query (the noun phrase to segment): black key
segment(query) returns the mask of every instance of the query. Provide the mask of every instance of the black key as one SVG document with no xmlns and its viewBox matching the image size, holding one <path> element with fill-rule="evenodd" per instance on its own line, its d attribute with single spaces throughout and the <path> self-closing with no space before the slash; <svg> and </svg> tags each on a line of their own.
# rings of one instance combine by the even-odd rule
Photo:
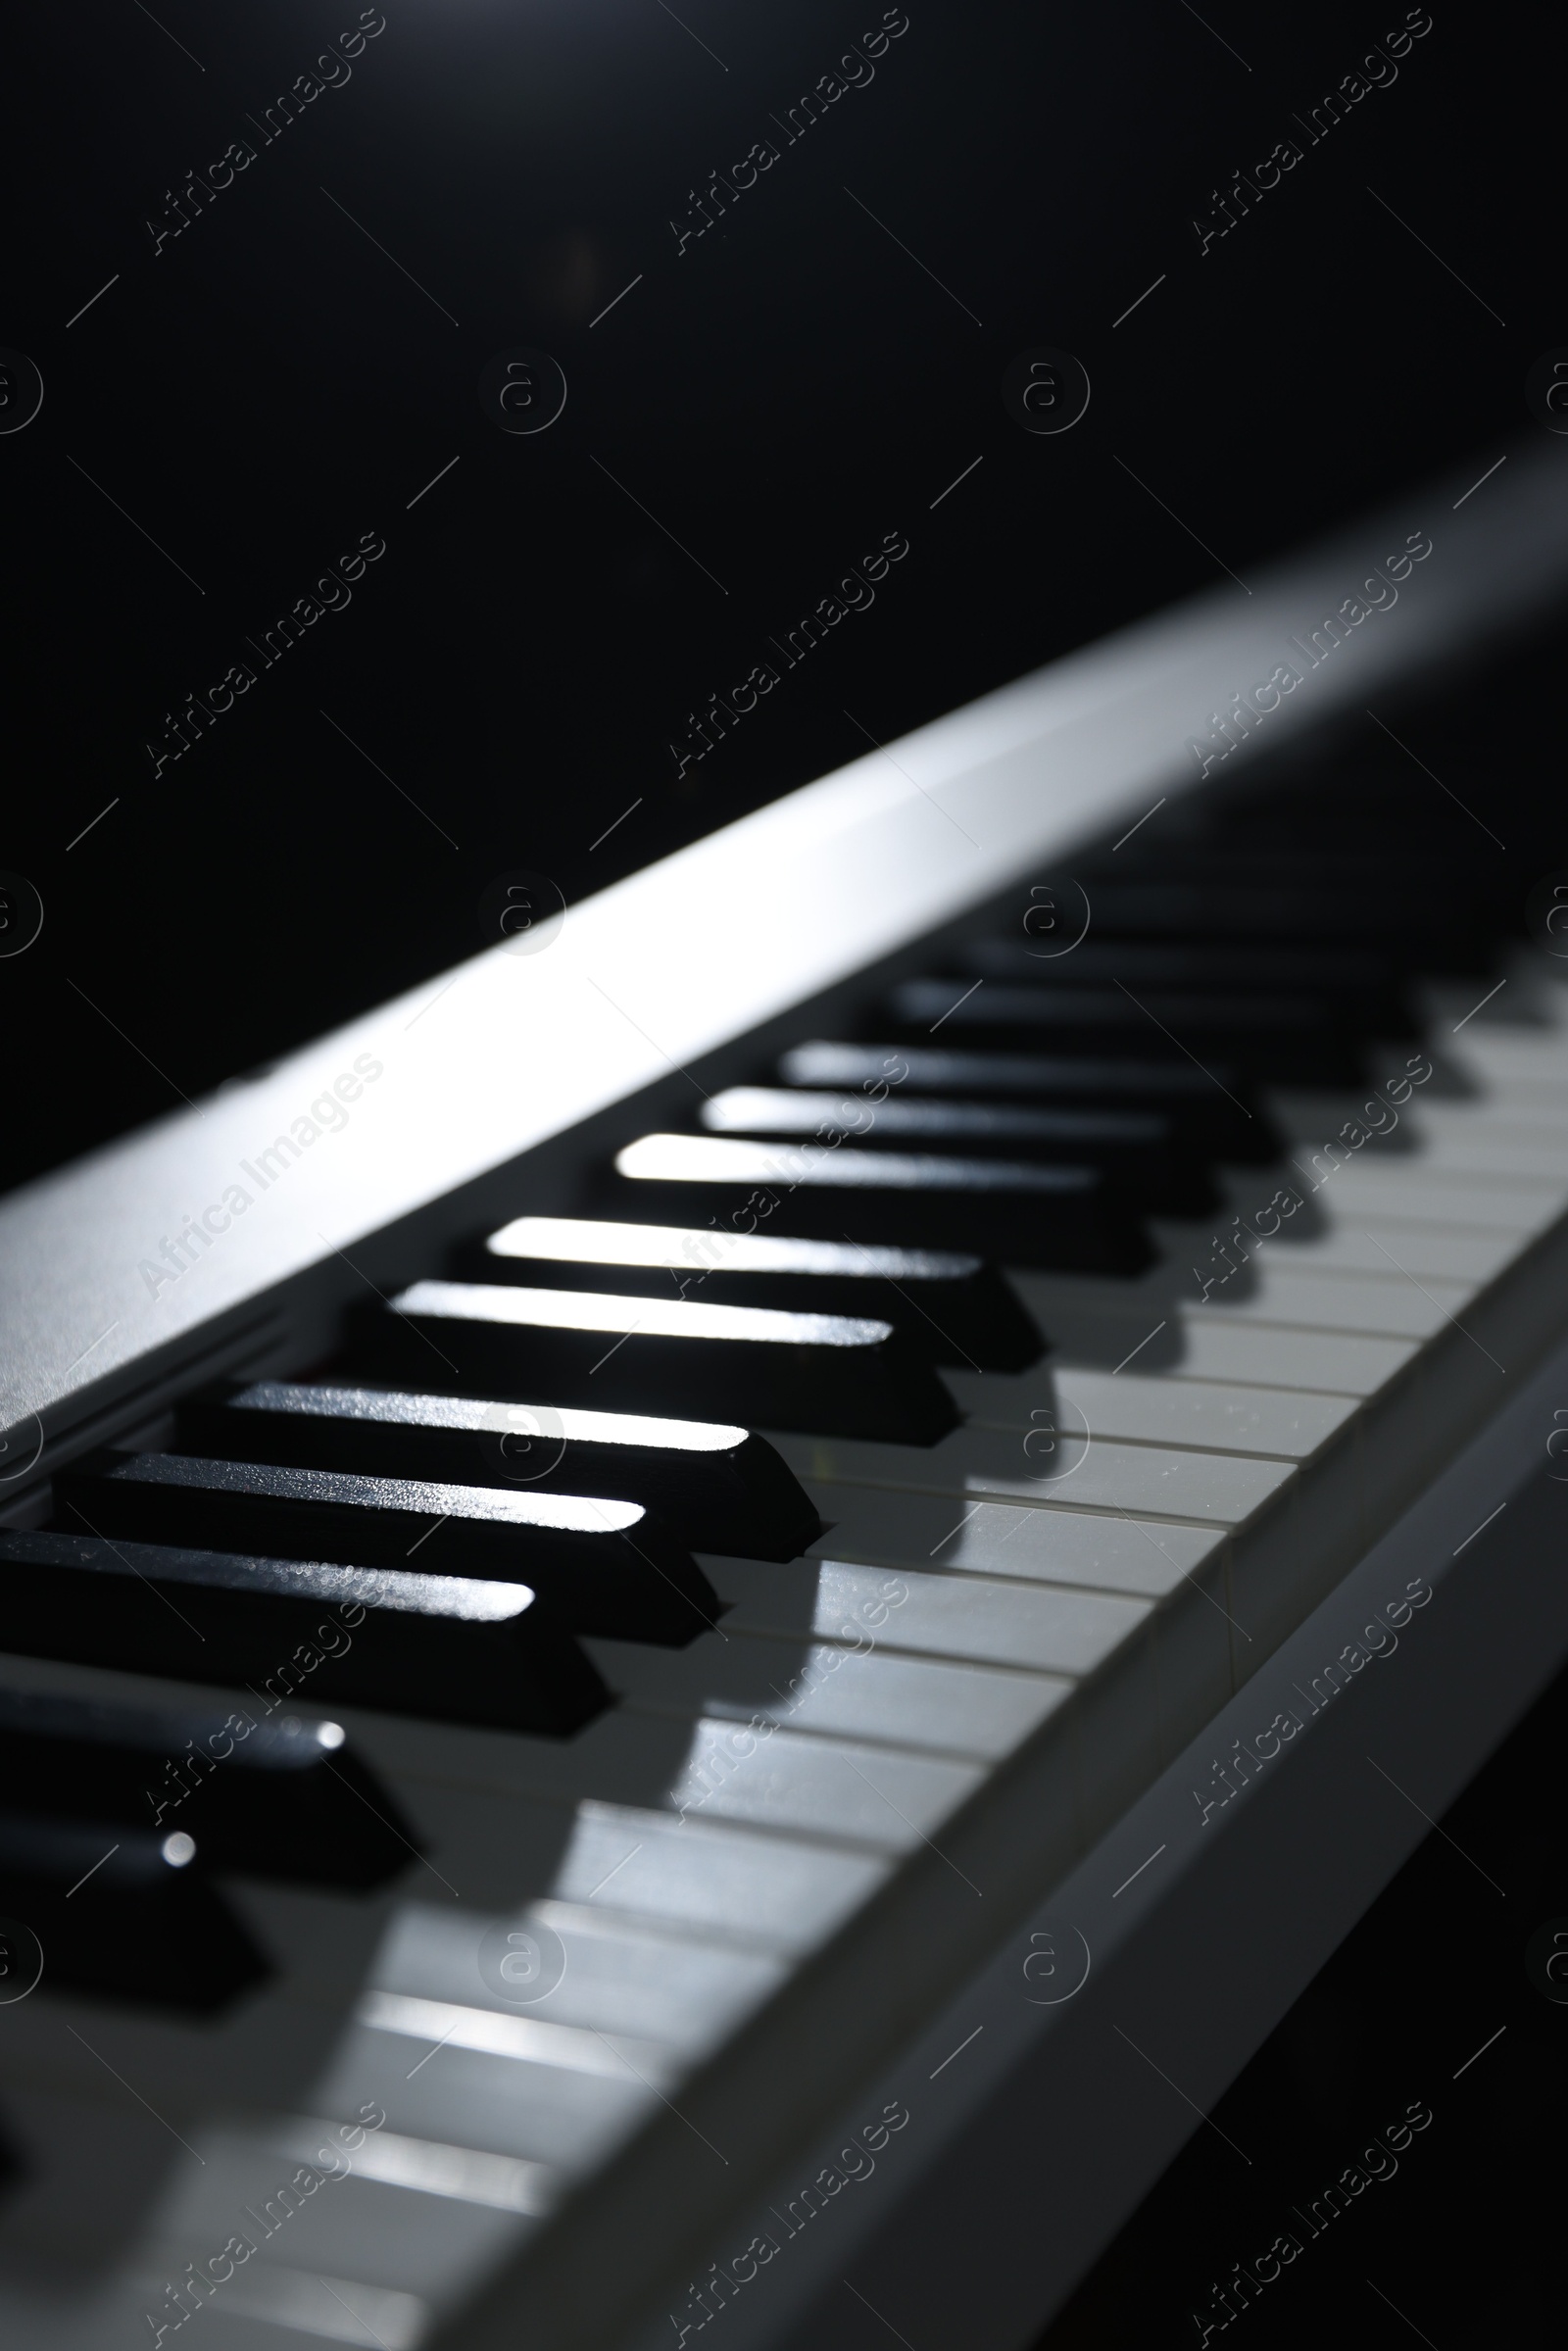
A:
<svg viewBox="0 0 1568 2351">
<path fill-rule="evenodd" d="M 1239 991 L 1234 995 L 1072 986 L 1044 980 L 1026 985 L 932 976 L 904 982 L 893 990 L 887 1008 L 895 1028 L 922 1044 L 939 1026 L 948 1029 L 954 1041 L 997 1048 L 1035 1045 L 1047 1051 L 1081 1050 L 1107 1054 L 1223 1056 L 1260 1079 L 1326 1086 L 1360 1085 L 1365 1061 L 1356 1039 L 1336 1027 L 1333 1011 L 1321 999 Z"/>
<path fill-rule="evenodd" d="M 751 1232 L 783 1209 L 783 1221 L 807 1238 L 852 1238 L 890 1246 L 970 1250 L 1007 1264 L 1044 1269 L 1137 1273 L 1152 1261 L 1152 1249 L 1139 1224 L 1103 1178 L 1091 1168 L 920 1153 L 770 1145 L 728 1138 L 662 1134 L 645 1136 L 621 1151 L 599 1189 L 599 1203 L 614 1216 L 715 1226 L 724 1231 Z"/>
<path fill-rule="evenodd" d="M 541 1613 L 573 1632 L 681 1645 L 719 1612 L 717 1598 L 696 1562 L 637 1504 L 602 1497 L 544 1494 L 160 1453 L 102 1455 L 56 1478 L 56 1494 L 74 1530 L 299 1560 L 407 1569 L 417 1558 L 417 1572 L 524 1583 L 536 1593 Z"/>
<path fill-rule="evenodd" d="M 219 2009 L 270 1975 L 268 1963 L 240 1922 L 195 1868 L 196 1846 L 186 1833 L 134 1830 L 116 1822 L 68 1822 L 11 1808 L 0 1812 L 0 1912 L 30 1930 L 42 1950 L 44 1987 L 206 2013 Z"/>
<path fill-rule="evenodd" d="M 936 1374 L 887 1322 L 563 1290 L 423 1281 L 402 1294 L 383 1316 L 375 1346 L 386 1360 L 426 1380 L 439 1355 L 457 1387 L 521 1400 L 543 1392 L 567 1402 L 633 1411 L 655 1404 L 694 1413 L 735 1411 L 765 1427 L 917 1444 L 935 1444 L 960 1417 Z"/>
<path fill-rule="evenodd" d="M 1067 984 L 1114 985 L 1117 980 L 1141 995 L 1147 990 L 1300 992 L 1325 998 L 1342 1016 L 1347 1005 L 1362 1032 L 1393 1039 L 1418 1035 L 1420 1026 L 1393 958 L 1361 949 L 1313 943 L 1284 947 L 1241 942 L 1166 942 L 1128 938 L 1088 938 L 1068 954 L 1053 958 L 1018 936 L 978 940 L 958 953 L 961 967 L 986 979 L 1031 983 L 1043 977 Z"/>
<path fill-rule="evenodd" d="M 246 1689 L 268 1712 L 300 1697 L 549 1736 L 570 1736 L 611 1702 L 598 1673 L 569 1635 L 544 1620 L 525 1585 L 248 1556 L 48 1532 L 0 1531 L 0 1592 L 7 1647 L 17 1652 Z"/>
<path fill-rule="evenodd" d="M 1101 883 L 1092 892 L 1093 924 L 1098 938 L 1118 934 L 1201 941 L 1232 939 L 1265 943 L 1294 940 L 1389 943 L 1395 937 L 1423 946 L 1429 939 L 1446 966 L 1474 927 L 1476 908 L 1468 894 L 1440 886 L 1395 893 L 1377 876 L 1349 888 L 1292 889 L 1264 876 L 1257 882 L 1244 874 L 1225 880 L 1157 880 Z"/>
<path fill-rule="evenodd" d="M 885 1085 L 889 1066 L 903 1070 L 901 1080 L 923 1092 L 1057 1104 L 1148 1107 L 1169 1117 L 1188 1147 L 1208 1157 L 1250 1164 L 1271 1164 L 1285 1147 L 1240 1070 L 1218 1059 L 1200 1068 L 1189 1061 L 988 1053 L 968 1048 L 900 1047 L 819 1040 L 803 1044 L 782 1055 L 778 1072 L 785 1084 L 816 1087 Z"/>
<path fill-rule="evenodd" d="M 1207 1166 L 1180 1149 L 1171 1120 L 1150 1111 L 1025 1106 L 901 1093 L 875 1104 L 842 1093 L 746 1086 L 725 1089 L 703 1103 L 699 1122 L 711 1134 L 814 1138 L 823 1148 L 840 1148 L 845 1140 L 869 1150 L 924 1149 L 961 1154 L 1004 1157 L 1047 1164 L 1089 1163 L 1105 1176 L 1120 1197 L 1148 1211 L 1186 1217 L 1208 1216 L 1221 1202 Z"/>
<path fill-rule="evenodd" d="M 347 1749 L 345 1733 L 337 1724 L 305 1722 L 294 1716 L 258 1722 L 249 1715 L 114 1706 L 69 1697 L 0 1691 L 0 1786 L 24 1790 L 30 1810 L 49 1817 L 102 1820 L 166 1837 L 179 1831 L 194 1838 L 205 1865 L 270 1878 L 362 1889 L 382 1884 L 400 1871 L 416 1850 L 391 1797 Z"/>
<path fill-rule="evenodd" d="M 900 1330 L 914 1350 L 935 1363 L 997 1371 L 1020 1371 L 1039 1361 L 1046 1342 L 1000 1268 L 972 1254 L 869 1247 L 857 1243 L 646 1224 L 527 1216 L 515 1219 L 464 1256 L 460 1269 L 479 1279 L 514 1281 L 529 1286 L 580 1289 L 887 1320 Z"/>
<path fill-rule="evenodd" d="M 822 1531 L 816 1512 L 786 1464 L 765 1441 L 736 1426 L 352 1387 L 265 1382 L 184 1404 L 177 1415 L 180 1449 L 224 1458 L 319 1467 L 456 1484 L 479 1484 L 599 1495 L 640 1503 L 679 1542 L 696 1550 L 782 1560 L 797 1557 Z"/>
<path fill-rule="evenodd" d="M 1166 987 L 1219 989 L 1239 986 L 1314 993 L 1373 990 L 1396 977 L 1392 959 L 1365 948 L 1312 943 L 1283 946 L 1245 942 L 1086 937 L 1077 947 L 1054 954 L 1045 935 L 1035 938 L 1018 928 L 1009 935 L 983 937 L 956 950 L 957 959 L 970 973 L 1022 982 L 1060 974 L 1069 981 L 1111 985 L 1117 977 Z"/>
</svg>

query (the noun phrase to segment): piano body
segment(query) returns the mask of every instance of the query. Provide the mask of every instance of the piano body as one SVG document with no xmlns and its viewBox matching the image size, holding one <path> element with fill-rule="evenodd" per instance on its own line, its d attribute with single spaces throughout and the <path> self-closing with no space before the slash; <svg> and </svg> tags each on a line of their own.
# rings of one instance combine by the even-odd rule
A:
<svg viewBox="0 0 1568 2351">
<path fill-rule="evenodd" d="M 1568 1651 L 1551 1438 L 1568 1386 L 1568 996 L 1529 891 L 1554 865 L 1550 776 L 1494 772 L 1481 806 L 1403 748 L 1403 722 L 1546 620 L 1567 575 L 1561 468 L 1523 452 L 1468 506 L 1457 477 L 1278 567 L 1244 606 L 1229 586 L 1065 660 L 652 866 L 272 1067 L 0 1202 L 5 1301 L 1 1872 L 0 2118 L 15 2163 L 0 2210 L 4 2339 L 79 2351 L 187 2339 L 233 2351 L 325 2342 L 622 2351 L 710 2338 L 733 2346 L 1028 2342 L 1315 1969 Z"/>
</svg>

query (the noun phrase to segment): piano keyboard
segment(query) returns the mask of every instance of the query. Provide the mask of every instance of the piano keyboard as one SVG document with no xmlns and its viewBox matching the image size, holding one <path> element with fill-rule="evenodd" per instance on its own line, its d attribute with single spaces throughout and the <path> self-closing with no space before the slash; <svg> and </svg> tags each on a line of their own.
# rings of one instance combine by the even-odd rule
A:
<svg viewBox="0 0 1568 2351">
<path fill-rule="evenodd" d="M 0 2202 L 0 2308 L 8 2340 L 85 2351 L 184 2333 L 223 2351 L 459 2339 L 471 2298 L 505 2274 L 515 2340 L 612 2346 L 662 2309 L 687 2312 L 720 2228 L 1252 1674 L 1557 1335 L 1568 1268 L 1568 992 L 1511 946 L 1514 910 L 1457 821 L 1441 831 L 1398 772 L 1318 778 L 1312 837 L 1360 838 L 1363 852 L 1299 857 L 1300 808 L 1206 797 L 1115 868 L 1107 846 L 1080 861 L 1096 917 L 1077 956 L 1038 957 L 1028 884 L 987 921 L 870 990 L 854 1018 L 760 1045 L 673 1123 L 624 1130 L 548 1200 L 528 1188 L 339 1324 L 328 1351 L 275 1338 L 60 1467 L 0 1531 L 9 1648 L 0 1665 L 0 2101 L 21 2165 Z M 1411 837 L 1396 906 L 1378 879 Z"/>
</svg>

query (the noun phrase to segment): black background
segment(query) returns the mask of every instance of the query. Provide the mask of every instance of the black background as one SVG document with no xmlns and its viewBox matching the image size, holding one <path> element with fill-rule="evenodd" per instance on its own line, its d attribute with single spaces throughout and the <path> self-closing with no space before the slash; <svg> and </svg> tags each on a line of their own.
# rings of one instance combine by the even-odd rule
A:
<svg viewBox="0 0 1568 2351">
<path fill-rule="evenodd" d="M 1545 1977 L 1556 1930 L 1568 1947 L 1568 1837 L 1561 1802 L 1561 1757 L 1568 1727 L 1568 1676 L 1559 1676 L 1418 1848 L 1243 2071 L 1042 2337 L 1035 2351 L 1123 2351 L 1130 2345 L 1267 2345 L 1270 2351 L 1315 2351 L 1333 2342 L 1457 2351 L 1494 2344 L 1531 2351 L 1562 2340 L 1563 2120 L 1568 2093 L 1568 2013 L 1561 1962 Z M 1216 2308 L 1237 2264 L 1249 2268 L 1284 2231 L 1300 2248 L 1268 2278 Z M 1360 2158 L 1415 2103 L 1433 2118 L 1391 2166 L 1386 2153 Z M 1334 2220 L 1313 2222 L 1311 2206 L 1347 2170 L 1384 2176 L 1343 2192 Z"/>
<path fill-rule="evenodd" d="M 8 522 L 9 797 L 0 866 L 31 878 L 47 907 L 38 944 L 0 968 L 9 1111 L 0 1183 L 19 1181 L 263 1061 L 478 948 L 480 893 L 506 867 L 541 870 L 571 900 L 1048 658 L 1279 549 L 1451 461 L 1486 468 L 1529 422 L 1521 388 L 1530 361 L 1562 338 L 1557 275 L 1539 251 L 1552 220 L 1562 23 L 1522 8 L 1437 12 L 1397 73 L 1315 145 L 1296 122 L 1405 18 L 1403 7 L 1142 4 L 1102 11 L 917 0 L 874 74 L 791 144 L 775 123 L 882 12 L 824 0 L 764 12 L 727 0 L 394 0 L 351 74 L 269 142 L 257 120 L 359 16 L 350 0 L 241 9 L 107 0 L 20 24 L 1 105 L 12 176 L 0 338 L 42 369 L 42 412 L 0 445 Z M 911 545 L 876 596 L 681 780 L 669 743 L 890 530 Z M 999 397 L 1007 362 L 1035 344 L 1077 353 L 1095 387 L 1084 420 L 1061 437 L 1020 431 Z M 570 386 L 561 420 L 537 437 L 498 431 L 475 396 L 485 361 L 517 345 L 554 353 Z M 273 669 L 246 647 L 368 531 L 387 553 Z M 1191 223 L 1220 186 L 1291 136 L 1305 152 L 1263 204 L 1201 256 Z M 166 717 L 242 660 L 260 670 L 250 694 L 155 775 Z M 691 194 L 768 137 L 780 159 L 704 236 L 676 252 Z M 256 160 L 154 256 L 167 197 L 242 138 Z"/>
</svg>

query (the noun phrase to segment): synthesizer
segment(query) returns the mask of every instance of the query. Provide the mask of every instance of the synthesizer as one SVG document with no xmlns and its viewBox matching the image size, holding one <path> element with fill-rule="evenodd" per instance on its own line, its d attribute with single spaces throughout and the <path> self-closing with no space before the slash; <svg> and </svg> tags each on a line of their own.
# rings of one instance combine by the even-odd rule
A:
<svg viewBox="0 0 1568 2351">
<path fill-rule="evenodd" d="M 1022 680 L 569 908 L 533 906 L 482 955 L 303 1052 L 1 1201 L 0 1618 L 0 2310 L 7 2341 L 79 2351 L 178 2340 L 254 2351 L 317 2342 L 631 2351 L 659 2342 L 863 2343 L 932 2311 L 920 2248 L 960 2205 L 981 2265 L 946 2318 L 973 2343 L 1025 2343 L 1298 1987 L 1310 1948 L 1268 1952 L 1267 1803 L 1309 1838 L 1335 1800 L 1337 1706 L 1435 1739 L 1425 1807 L 1494 1741 L 1568 1647 L 1568 1619 L 1537 1575 L 1568 1292 L 1568 998 L 1552 915 L 1563 831 L 1545 759 L 1442 756 L 1505 734 L 1497 663 L 1549 629 L 1568 567 L 1561 469 L 1520 452 L 1474 504 L 1438 482 L 1241 593 L 1208 594 Z M 1208 2022 L 1130 2094 L 1084 2027 L 1106 1974 L 1131 1987 L 1161 1952 Z M 1033 2116 L 1054 2131 L 1063 2202 L 1009 2255 L 986 2165 L 1020 2145 L 1006 2096 L 1056 2033 Z M 1313 1917 L 1331 1938 L 1396 1867 L 1420 1822 L 1367 1830 Z M 1220 1995 L 1177 1911 L 1204 1869 L 1235 1956 Z M 1129 2097 L 1138 2114 L 1112 2153 L 1093 2133 Z"/>
</svg>

